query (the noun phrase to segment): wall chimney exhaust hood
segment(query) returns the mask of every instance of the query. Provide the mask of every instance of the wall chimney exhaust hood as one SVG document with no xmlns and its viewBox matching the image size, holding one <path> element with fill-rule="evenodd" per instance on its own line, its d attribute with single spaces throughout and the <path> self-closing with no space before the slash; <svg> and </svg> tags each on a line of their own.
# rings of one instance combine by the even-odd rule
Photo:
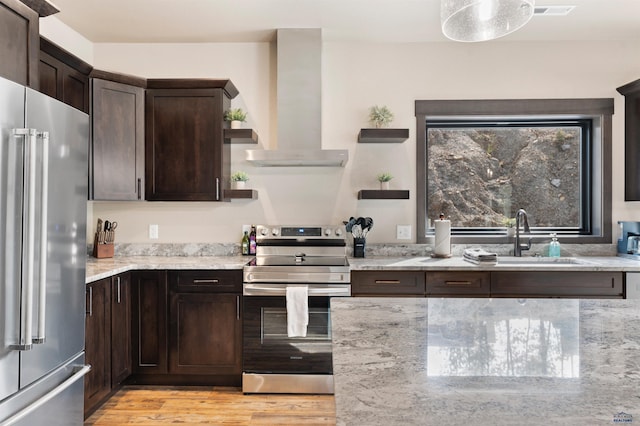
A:
<svg viewBox="0 0 640 426">
<path fill-rule="evenodd" d="M 322 34 L 320 29 L 277 29 L 277 36 L 277 150 L 246 150 L 246 160 L 257 166 L 281 167 L 286 166 L 343 167 L 348 159 L 348 150 L 322 150 L 321 145 L 321 66 Z"/>
</svg>

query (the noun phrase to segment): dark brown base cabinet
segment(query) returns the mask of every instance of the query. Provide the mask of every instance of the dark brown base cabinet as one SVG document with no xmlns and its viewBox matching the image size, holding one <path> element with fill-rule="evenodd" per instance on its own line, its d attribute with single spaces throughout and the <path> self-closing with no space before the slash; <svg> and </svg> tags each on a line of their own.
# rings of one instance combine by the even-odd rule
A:
<svg viewBox="0 0 640 426">
<path fill-rule="evenodd" d="M 624 272 L 601 272 L 579 271 L 553 272 L 549 271 L 531 272 L 511 272 L 502 271 L 491 273 L 491 297 L 554 297 L 577 298 L 624 298 Z"/>
<path fill-rule="evenodd" d="M 352 296 L 359 296 L 416 297 L 425 297 L 425 273 L 418 271 L 352 271 L 351 276 Z"/>
<path fill-rule="evenodd" d="M 242 295 L 242 275 L 240 271 L 186 271 L 182 272 L 169 272 L 170 292 L 170 358 L 169 373 L 175 374 L 218 375 L 236 375 L 236 379 L 240 378 L 242 371 L 242 315 L 241 311 Z"/>
<path fill-rule="evenodd" d="M 85 330 L 85 361 L 92 369 L 84 376 L 84 406 L 85 418 L 110 394 L 111 388 L 111 314 L 110 309 L 111 279 L 107 278 L 87 285 L 87 290 Z"/>
<path fill-rule="evenodd" d="M 129 282 L 131 275 L 127 273 L 97 281 L 87 285 L 87 306 L 85 330 L 85 353 L 86 361 L 92 368 L 85 377 L 85 403 L 84 410 L 86 419 L 112 392 L 118 389 L 123 380 L 131 374 L 131 340 L 130 335 L 131 327 Z"/>
<path fill-rule="evenodd" d="M 489 297 L 491 290 L 491 276 L 490 272 L 469 272 L 465 271 L 453 272 L 426 272 L 426 292 L 427 296 L 440 297 Z"/>
<path fill-rule="evenodd" d="M 156 385 L 206 385 L 237 386 L 241 385 L 242 361 L 242 271 L 208 271 L 138 271 L 133 273 L 133 323 L 132 334 L 134 359 L 132 376 L 128 379 L 129 383 Z"/>
<path fill-rule="evenodd" d="M 132 328 L 133 374 L 166 374 L 168 370 L 167 354 L 168 350 L 167 327 L 167 280 L 165 271 L 137 271 L 132 273 Z"/>
<path fill-rule="evenodd" d="M 426 272 L 416 271 L 388 271 L 352 271 L 352 296 L 419 297 L 509 297 L 519 298 L 523 297 L 572 298 L 624 298 L 624 272 L 556 271 L 433 271 Z"/>
</svg>

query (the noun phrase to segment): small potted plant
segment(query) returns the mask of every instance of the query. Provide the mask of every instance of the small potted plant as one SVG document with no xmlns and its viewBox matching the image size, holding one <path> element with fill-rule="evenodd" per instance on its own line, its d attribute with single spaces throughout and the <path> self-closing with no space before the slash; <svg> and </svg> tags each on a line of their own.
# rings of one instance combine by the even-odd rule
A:
<svg viewBox="0 0 640 426">
<path fill-rule="evenodd" d="M 393 113 L 385 106 L 380 106 L 382 107 L 376 105 L 370 108 L 369 121 L 370 119 L 371 124 L 378 128 L 388 127 L 392 121 L 394 117 Z"/>
<path fill-rule="evenodd" d="M 377 180 L 380 182 L 380 186 L 382 190 L 388 190 L 389 188 L 389 183 L 393 178 L 393 176 L 389 173 L 385 172 L 383 173 L 382 173 L 377 176 Z"/>
<path fill-rule="evenodd" d="M 240 108 L 233 108 L 228 110 L 225 114 L 225 120 L 231 122 L 231 129 L 237 129 L 241 128 L 242 124 L 241 123 L 246 121 L 247 113 Z"/>
<path fill-rule="evenodd" d="M 507 235 L 512 237 L 515 233 L 515 227 L 516 219 L 514 218 L 509 218 L 505 216 L 501 220 L 502 225 L 507 228 Z"/>
<path fill-rule="evenodd" d="M 237 171 L 231 175 L 232 187 L 232 189 L 244 189 L 246 183 L 249 179 L 248 175 L 246 172 L 242 171 Z"/>
</svg>

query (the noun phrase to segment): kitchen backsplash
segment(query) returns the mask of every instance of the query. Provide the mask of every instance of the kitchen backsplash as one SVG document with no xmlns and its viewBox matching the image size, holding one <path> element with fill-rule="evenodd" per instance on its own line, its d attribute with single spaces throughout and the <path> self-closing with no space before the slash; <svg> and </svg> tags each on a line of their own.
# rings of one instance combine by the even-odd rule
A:
<svg viewBox="0 0 640 426">
<path fill-rule="evenodd" d="M 179 243 L 163 244 L 115 243 L 115 256 L 231 256 L 240 255 L 240 245 L 232 243 L 215 244 L 207 243 Z M 433 244 L 386 244 L 366 244 L 365 257 L 378 257 L 382 256 L 395 257 L 418 257 L 431 255 Z M 562 257 L 579 256 L 615 256 L 618 248 L 613 244 L 566 244 L 562 243 L 561 250 Z M 511 255 L 513 248 L 513 244 L 481 245 L 473 245 L 453 244 L 452 249 L 453 256 L 462 256 L 464 249 L 479 246 L 502 255 Z M 525 253 L 525 256 L 536 255 L 545 255 L 548 248 L 548 243 L 542 244 L 533 244 L 531 250 Z M 346 254 L 351 258 L 353 254 L 353 248 L 350 242 Z M 93 246 L 89 245 L 87 249 L 88 254 L 92 253 Z"/>
</svg>

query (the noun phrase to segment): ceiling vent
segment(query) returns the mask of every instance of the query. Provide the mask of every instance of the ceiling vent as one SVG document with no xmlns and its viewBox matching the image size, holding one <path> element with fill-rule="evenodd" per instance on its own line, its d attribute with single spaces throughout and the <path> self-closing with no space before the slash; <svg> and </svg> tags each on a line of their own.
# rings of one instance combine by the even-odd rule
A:
<svg viewBox="0 0 640 426">
<path fill-rule="evenodd" d="M 565 16 L 569 14 L 576 6 L 537 6 L 534 10 L 534 15 L 539 16 Z"/>
</svg>

